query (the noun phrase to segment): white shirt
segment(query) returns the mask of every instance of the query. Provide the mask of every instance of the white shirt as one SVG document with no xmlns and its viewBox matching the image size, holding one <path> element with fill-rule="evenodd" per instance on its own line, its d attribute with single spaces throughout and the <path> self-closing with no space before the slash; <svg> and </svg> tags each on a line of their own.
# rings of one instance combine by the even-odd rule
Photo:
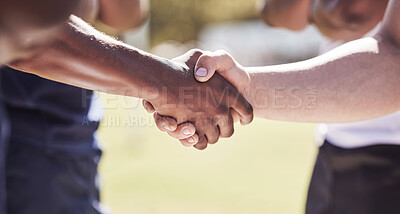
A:
<svg viewBox="0 0 400 214">
<path fill-rule="evenodd" d="M 320 145 L 322 144 L 321 139 L 325 139 L 334 145 L 343 148 L 355 148 L 368 146 L 380 144 L 389 144 L 400 145 L 400 111 L 395 113 L 376 119 L 359 122 L 344 124 L 321 124 L 317 130 L 323 138 L 317 140 Z"/>
</svg>

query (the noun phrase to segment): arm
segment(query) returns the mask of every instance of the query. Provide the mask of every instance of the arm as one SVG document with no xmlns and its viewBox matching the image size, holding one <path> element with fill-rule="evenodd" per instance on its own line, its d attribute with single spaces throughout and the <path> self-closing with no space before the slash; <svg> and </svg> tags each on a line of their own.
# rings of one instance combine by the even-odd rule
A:
<svg viewBox="0 0 400 214">
<path fill-rule="evenodd" d="M 98 17 L 100 21 L 117 31 L 122 31 L 137 26 L 144 21 L 147 16 L 149 4 L 147 0 L 73 0 L 44 0 L 40 1 L 28 0 L 15 1 L 11 0 L 0 1 L 0 65 L 11 61 L 18 58 L 26 58 L 31 56 L 50 41 L 63 30 L 63 24 L 72 12 L 87 21 L 92 21 Z"/>
<path fill-rule="evenodd" d="M 399 50 L 394 49 L 392 45 L 383 39 L 367 38 L 346 44 L 329 53 L 307 61 L 293 64 L 260 68 L 248 68 L 244 69 L 250 74 L 249 92 L 248 97 L 253 105 L 257 116 L 270 119 L 278 120 L 308 122 L 350 122 L 374 118 L 392 113 L 400 109 L 400 89 L 399 85 L 400 77 Z"/>
<path fill-rule="evenodd" d="M 15 61 L 8 65 L 23 71 L 36 74 L 49 79 L 80 87 L 99 91 L 108 92 L 118 86 L 114 93 L 124 95 L 126 89 L 130 89 L 134 88 L 132 96 L 142 98 L 146 96 L 139 93 L 139 89 L 153 86 L 158 80 L 156 72 L 151 72 L 152 69 L 158 71 L 172 69 L 178 69 L 175 64 L 165 59 L 154 56 L 115 40 L 97 31 L 75 16 L 71 16 L 70 20 L 63 26 L 61 31 L 56 35 L 54 40 L 45 45 L 32 57 Z"/>
<path fill-rule="evenodd" d="M 206 81 L 216 70 L 238 88 L 253 105 L 256 116 L 276 120 L 307 122 L 350 122 L 378 117 L 400 110 L 400 21 L 396 15 L 400 10 L 400 1 L 392 0 L 384 20 L 383 29 L 373 38 L 360 39 L 346 44 L 326 54 L 310 60 L 292 64 L 251 68 L 243 68 L 228 55 L 220 53 L 202 56 L 199 60 L 197 68 L 206 68 L 208 73 L 200 72 L 196 78 L 200 81 Z"/>
<path fill-rule="evenodd" d="M 207 84 L 198 84 L 191 73 L 201 52 L 195 50 L 171 61 L 150 54 L 115 40 L 93 29 L 83 21 L 72 15 L 66 23 L 62 18 L 55 20 L 59 15 L 52 11 L 44 17 L 37 14 L 42 9 L 47 10 L 52 9 L 51 5 L 41 5 L 38 10 L 29 11 L 34 15 L 31 21 L 28 17 L 23 23 L 18 15 L 21 5 L 17 4 L 10 8 L 10 16 L 0 16 L 0 43 L 9 45 L 7 41 L 12 41 L 9 49 L 14 51 L 12 55 L 2 49 L 0 53 L 1 59 L 0 63 L 6 62 L 6 64 L 19 70 L 35 74 L 56 81 L 84 88 L 116 94 L 143 98 L 151 101 L 158 112 L 175 117 L 179 123 L 190 121 L 196 128 L 198 139 L 197 149 L 205 149 L 208 143 L 214 143 L 218 141 L 219 136 L 226 136 L 233 132 L 233 120 L 230 114 L 231 108 L 239 112 L 245 121 L 251 122 L 253 116 L 251 107 L 241 95 L 227 82 L 221 77 L 215 78 Z M 0 6 L 5 6 L 2 1 Z"/>
<path fill-rule="evenodd" d="M 263 4 L 261 5 L 260 12 L 260 16 L 263 21 L 269 25 L 273 27 L 281 27 L 296 31 L 304 29 L 309 23 L 309 13 L 311 2 L 311 0 L 263 0 Z"/>
<path fill-rule="evenodd" d="M 21 0 L 17 1 L 13 0 L 2 0 L 0 3 L 0 65 L 8 62 L 16 58 L 22 57 L 26 57 L 34 53 L 38 47 L 50 40 L 52 40 L 54 35 L 60 30 L 60 26 L 66 21 L 69 16 L 76 8 L 80 0 L 43 0 L 39 1 L 31 0 Z"/>
<path fill-rule="evenodd" d="M 23 71 L 36 74 L 45 78 L 84 88 L 116 94 L 141 98 L 148 100 L 153 104 L 157 111 L 164 115 L 170 115 L 177 119 L 178 123 L 189 121 L 195 125 L 199 138 L 199 149 L 204 149 L 208 143 L 216 143 L 220 135 L 229 135 L 233 130 L 233 124 L 229 109 L 235 109 L 249 123 L 252 119 L 252 109 L 241 95 L 227 82 L 221 76 L 205 85 L 196 82 L 192 74 L 194 66 L 201 52 L 193 51 L 172 61 L 158 57 L 117 41 L 93 29 L 77 17 L 72 17 L 52 42 L 42 48 L 32 57 L 16 60 L 10 66 Z"/>
</svg>

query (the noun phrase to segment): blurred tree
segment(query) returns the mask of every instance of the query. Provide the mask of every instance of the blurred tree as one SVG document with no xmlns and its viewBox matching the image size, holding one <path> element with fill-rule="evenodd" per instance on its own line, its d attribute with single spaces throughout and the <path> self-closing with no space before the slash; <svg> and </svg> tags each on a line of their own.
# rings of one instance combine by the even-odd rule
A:
<svg viewBox="0 0 400 214">
<path fill-rule="evenodd" d="M 215 22 L 256 18 L 257 15 L 255 9 L 256 0 L 151 0 L 151 44 L 156 45 L 167 40 L 175 40 L 179 42 L 185 42 L 196 39 L 203 26 Z"/>
</svg>

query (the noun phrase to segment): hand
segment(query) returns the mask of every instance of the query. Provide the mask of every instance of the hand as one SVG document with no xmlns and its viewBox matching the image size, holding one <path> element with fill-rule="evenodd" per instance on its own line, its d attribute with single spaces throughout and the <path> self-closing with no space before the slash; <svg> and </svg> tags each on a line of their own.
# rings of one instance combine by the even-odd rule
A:
<svg viewBox="0 0 400 214">
<path fill-rule="evenodd" d="M 235 88 L 219 75 L 215 75 L 215 77 L 206 83 L 200 83 L 195 80 L 192 75 L 197 61 L 202 54 L 200 51 L 193 50 L 178 58 L 171 60 L 179 64 L 184 68 L 178 73 L 171 73 L 167 76 L 160 78 L 168 80 L 164 83 L 167 89 L 166 93 L 168 96 L 157 97 L 147 100 L 150 102 L 144 102 L 146 109 L 151 112 L 156 111 L 155 117 L 158 127 L 164 131 L 169 131 L 170 135 L 181 140 L 182 144 L 186 146 L 190 146 L 194 145 L 196 149 L 205 149 L 208 143 L 212 144 L 217 142 L 220 137 L 230 137 L 233 133 L 233 127 L 234 117 L 240 119 L 243 124 L 247 124 L 251 122 L 253 118 L 253 114 L 251 106 Z M 159 115 L 168 115 L 174 118 L 164 117 Z M 178 102 L 178 106 L 174 105 Z M 176 124 L 180 124 L 179 128 Z"/>
<path fill-rule="evenodd" d="M 230 54 L 223 50 L 219 50 L 214 52 L 207 52 L 200 56 L 197 62 L 195 70 L 195 76 L 196 80 L 203 83 L 208 81 L 214 76 L 216 72 L 223 77 L 235 87 L 248 101 L 251 100 L 249 92 L 250 90 L 250 75 L 245 71 L 244 67 L 237 62 Z"/>
<path fill-rule="evenodd" d="M 142 104 L 148 113 L 152 113 L 157 126 L 161 131 L 166 132 L 172 137 L 179 140 L 183 146 L 188 147 L 202 148 L 202 145 L 195 145 L 199 142 L 199 137 L 196 131 L 196 127 L 192 123 L 188 122 L 178 125 L 176 119 L 167 116 L 163 116 L 156 112 L 154 108 L 150 102 L 143 100 Z M 233 119 L 234 123 L 240 121 L 240 115 L 235 111 L 231 111 L 231 115 Z M 226 138 L 231 136 L 219 136 Z"/>
</svg>

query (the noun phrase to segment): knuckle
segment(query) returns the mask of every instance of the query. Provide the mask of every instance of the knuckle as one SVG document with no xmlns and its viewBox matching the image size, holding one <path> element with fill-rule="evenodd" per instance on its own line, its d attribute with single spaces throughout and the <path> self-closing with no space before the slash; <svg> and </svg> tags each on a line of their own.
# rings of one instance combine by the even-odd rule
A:
<svg viewBox="0 0 400 214">
<path fill-rule="evenodd" d="M 223 137 L 226 138 L 232 137 L 234 133 L 234 131 L 233 127 L 231 128 L 227 131 L 226 130 L 226 134 L 225 132 Z"/>
<path fill-rule="evenodd" d="M 225 59 L 225 60 L 229 60 L 229 62 L 233 62 L 233 58 L 227 51 L 220 49 L 222 50 L 218 50 L 216 51 L 217 55 L 218 55 Z"/>
<path fill-rule="evenodd" d="M 208 143 L 211 144 L 216 144 L 218 142 L 219 138 L 219 132 L 217 130 L 213 130 L 213 132 L 208 135 L 207 134 Z"/>
<path fill-rule="evenodd" d="M 205 150 L 207 148 L 207 144 L 196 144 L 194 147 L 199 150 Z"/>
<path fill-rule="evenodd" d="M 250 118 L 251 117 L 255 116 L 253 114 L 254 110 L 251 104 L 247 103 L 246 105 L 247 109 L 246 107 L 247 112 L 246 112 L 249 116 L 250 114 Z"/>
<path fill-rule="evenodd" d="M 251 104 L 249 103 L 244 99 L 237 99 L 236 101 L 236 105 L 239 109 L 238 110 L 240 109 L 241 114 L 245 114 L 242 116 L 248 117 L 253 115 L 254 110 Z"/>
<path fill-rule="evenodd" d="M 160 117 L 156 116 L 154 116 L 154 119 L 157 125 L 163 125 L 163 121 Z"/>
<path fill-rule="evenodd" d="M 216 144 L 218 142 L 218 138 L 217 138 L 213 140 L 208 142 L 210 144 Z"/>
<path fill-rule="evenodd" d="M 213 61 L 213 58 L 209 55 L 206 54 L 202 55 L 199 61 L 205 64 L 208 64 Z"/>
<path fill-rule="evenodd" d="M 220 120 L 225 120 L 228 115 L 229 115 L 230 111 L 228 105 L 224 104 L 226 103 L 221 103 L 223 104 L 219 106 L 216 106 L 215 113 L 215 119 Z"/>
</svg>

